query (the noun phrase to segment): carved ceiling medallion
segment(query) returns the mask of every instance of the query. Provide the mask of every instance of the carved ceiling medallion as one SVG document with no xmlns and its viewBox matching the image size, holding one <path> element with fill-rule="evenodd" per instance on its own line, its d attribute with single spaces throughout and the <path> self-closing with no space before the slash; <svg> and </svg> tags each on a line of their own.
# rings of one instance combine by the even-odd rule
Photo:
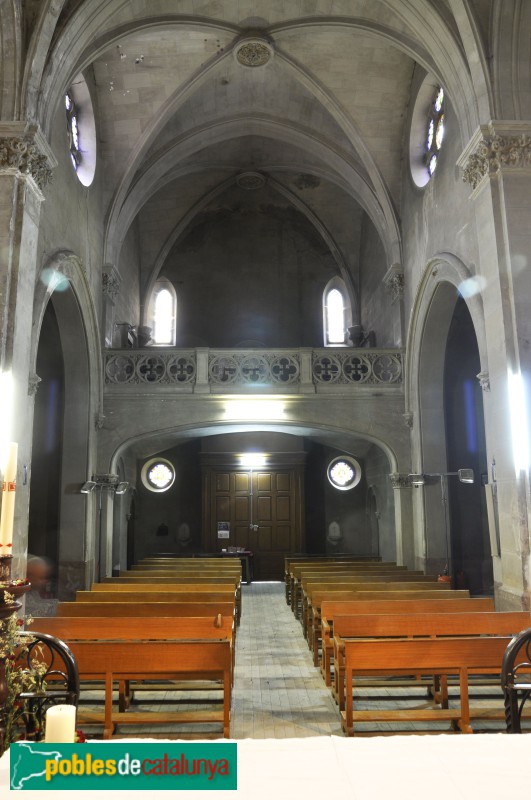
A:
<svg viewBox="0 0 531 800">
<path fill-rule="evenodd" d="M 235 52 L 237 61 L 243 66 L 248 67 L 262 67 L 270 61 L 273 55 L 273 50 L 270 44 L 263 40 L 259 39 L 249 39 L 237 44 Z"/>
</svg>

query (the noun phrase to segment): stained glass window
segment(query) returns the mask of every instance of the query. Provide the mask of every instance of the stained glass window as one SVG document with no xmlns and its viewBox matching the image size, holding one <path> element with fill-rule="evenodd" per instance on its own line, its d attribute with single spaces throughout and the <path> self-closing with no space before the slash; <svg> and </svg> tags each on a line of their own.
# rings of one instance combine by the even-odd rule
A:
<svg viewBox="0 0 531 800">
<path fill-rule="evenodd" d="M 81 162 L 81 154 L 79 140 L 78 110 L 71 92 L 67 92 L 65 96 L 65 105 L 68 137 L 71 160 L 76 173 Z"/>
<path fill-rule="evenodd" d="M 141 473 L 142 482 L 147 489 L 154 492 L 165 492 L 172 486 L 175 480 L 175 471 L 173 466 L 168 460 L 159 458 L 153 458 L 146 462 L 143 466 Z"/>
<path fill-rule="evenodd" d="M 425 164 L 430 177 L 433 175 L 437 166 L 438 156 L 442 146 L 445 131 L 444 114 L 444 107 L 445 97 L 443 88 L 439 86 L 431 105 L 426 129 L 425 148 Z"/>
<path fill-rule="evenodd" d="M 353 458 L 349 456 L 342 456 L 334 458 L 328 465 L 327 470 L 327 476 L 331 485 L 338 490 L 345 491 L 352 489 L 358 484 L 361 478 L 361 468 L 358 462 Z"/>
<path fill-rule="evenodd" d="M 173 480 L 173 471 L 166 463 L 158 462 L 151 467 L 147 472 L 147 479 L 150 484 L 159 490 L 167 488 Z"/>
</svg>

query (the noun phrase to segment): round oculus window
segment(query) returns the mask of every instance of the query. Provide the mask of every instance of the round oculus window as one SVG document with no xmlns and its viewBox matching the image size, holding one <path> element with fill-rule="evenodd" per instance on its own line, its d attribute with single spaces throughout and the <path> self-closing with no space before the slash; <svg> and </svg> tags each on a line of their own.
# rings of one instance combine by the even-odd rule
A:
<svg viewBox="0 0 531 800">
<path fill-rule="evenodd" d="M 164 459 L 152 459 L 144 464 L 141 474 L 141 478 L 144 485 L 148 490 L 155 492 L 162 492 L 166 491 L 173 485 L 175 478 L 175 471 L 172 464 L 168 461 Z"/>
<path fill-rule="evenodd" d="M 327 476 L 330 483 L 334 488 L 342 491 L 346 491 L 355 487 L 361 479 L 361 468 L 358 462 L 353 458 L 349 456 L 342 456 L 334 458 L 328 465 L 327 470 Z"/>
</svg>

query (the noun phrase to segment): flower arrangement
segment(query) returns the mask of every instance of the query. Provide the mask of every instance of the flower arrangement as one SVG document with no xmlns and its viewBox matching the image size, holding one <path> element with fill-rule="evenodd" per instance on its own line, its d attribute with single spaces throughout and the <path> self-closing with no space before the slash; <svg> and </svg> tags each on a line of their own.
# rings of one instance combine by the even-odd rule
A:
<svg viewBox="0 0 531 800">
<path fill-rule="evenodd" d="M 35 695 L 44 695 L 46 690 L 45 676 L 48 668 L 46 664 L 33 656 L 29 661 L 24 658 L 34 640 L 22 634 L 21 626 L 32 621 L 28 616 L 23 619 L 17 618 L 15 608 L 13 613 L 0 622 L 0 666 L 4 675 L 0 675 L 0 697 L 2 704 L 0 718 L 4 734 L 0 743 L 0 753 L 8 748 L 10 743 L 21 737 L 19 722 L 23 722 L 25 733 L 38 740 L 42 731 L 42 718 L 22 695 L 29 692 Z M 4 590 L 3 599 L 5 606 L 15 605 L 13 596 Z"/>
</svg>

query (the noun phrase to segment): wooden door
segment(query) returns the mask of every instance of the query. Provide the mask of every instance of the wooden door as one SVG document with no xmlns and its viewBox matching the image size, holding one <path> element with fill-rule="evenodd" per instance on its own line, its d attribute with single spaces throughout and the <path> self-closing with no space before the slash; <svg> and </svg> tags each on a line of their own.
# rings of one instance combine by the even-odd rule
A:
<svg viewBox="0 0 531 800">
<path fill-rule="evenodd" d="M 213 468 L 206 487 L 211 499 L 208 504 L 207 549 L 217 551 L 230 546 L 244 547 L 254 553 L 254 580 L 283 580 L 284 556 L 301 551 L 301 472 L 296 468 L 286 468 L 257 470 L 233 469 L 224 470 Z M 218 538 L 217 523 L 222 521 L 230 522 L 230 538 Z"/>
</svg>

